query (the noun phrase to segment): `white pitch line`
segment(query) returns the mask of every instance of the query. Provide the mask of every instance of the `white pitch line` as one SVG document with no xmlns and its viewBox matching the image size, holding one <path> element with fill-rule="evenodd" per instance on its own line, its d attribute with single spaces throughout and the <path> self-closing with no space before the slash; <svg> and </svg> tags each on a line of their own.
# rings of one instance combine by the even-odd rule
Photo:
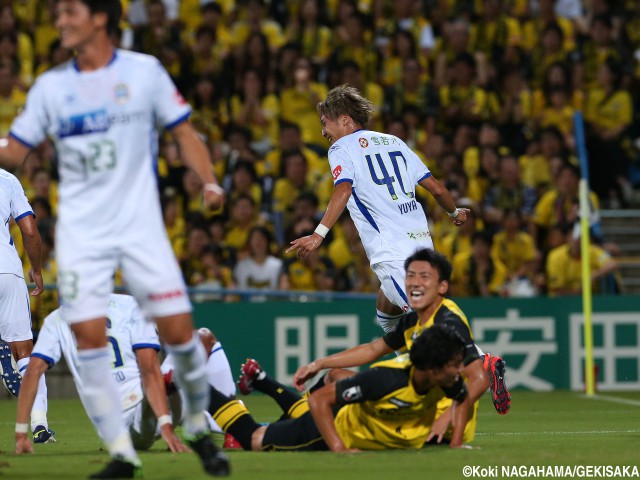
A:
<svg viewBox="0 0 640 480">
<path fill-rule="evenodd" d="M 596 400 L 609 401 L 609 402 L 635 406 L 640 407 L 640 401 L 636 400 L 626 399 L 612 396 L 596 394 L 592 396 L 588 396 L 584 394 L 579 394 L 580 397 L 587 400 L 592 399 Z"/>
<path fill-rule="evenodd" d="M 634 429 L 632 430 L 601 430 L 579 431 L 548 431 L 526 432 L 477 432 L 475 436 L 548 436 L 591 435 L 612 434 L 635 433 L 640 433 L 640 429 Z"/>
</svg>

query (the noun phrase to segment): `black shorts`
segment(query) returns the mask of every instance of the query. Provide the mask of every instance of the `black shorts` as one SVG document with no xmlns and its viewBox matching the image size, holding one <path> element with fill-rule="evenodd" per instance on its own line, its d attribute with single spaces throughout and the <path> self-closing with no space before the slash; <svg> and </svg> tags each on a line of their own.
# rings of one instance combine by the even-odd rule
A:
<svg viewBox="0 0 640 480">
<path fill-rule="evenodd" d="M 329 450 L 316 426 L 312 416 L 310 412 L 307 412 L 299 418 L 282 420 L 270 424 L 267 428 L 265 432 L 262 444 L 262 449 L 266 451 L 312 451 Z"/>
</svg>

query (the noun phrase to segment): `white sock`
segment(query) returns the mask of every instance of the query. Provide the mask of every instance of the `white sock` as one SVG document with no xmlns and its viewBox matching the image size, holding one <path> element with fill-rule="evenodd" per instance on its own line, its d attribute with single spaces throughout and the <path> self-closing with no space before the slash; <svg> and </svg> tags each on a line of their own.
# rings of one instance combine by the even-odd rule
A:
<svg viewBox="0 0 640 480">
<path fill-rule="evenodd" d="M 129 432 L 124 423 L 118 387 L 112 376 L 110 366 L 111 354 L 107 347 L 102 348 L 79 350 L 78 355 L 78 371 L 81 381 L 82 387 L 79 392 L 88 415 L 94 424 L 101 438 L 107 447 L 111 456 L 120 455 L 139 464 L 138 458 L 133 446 Z"/>
<path fill-rule="evenodd" d="M 376 310 L 377 320 L 379 325 L 381 326 L 385 333 L 392 331 L 397 325 L 404 314 L 394 315 L 390 315 L 379 310 Z"/>
<path fill-rule="evenodd" d="M 206 367 L 207 373 L 207 380 L 210 385 L 226 396 L 233 397 L 236 395 L 236 386 L 228 359 L 222 347 L 220 342 L 216 342 L 213 347 L 208 359 Z"/>
<path fill-rule="evenodd" d="M 174 376 L 176 382 L 181 390 L 185 403 L 184 407 L 185 413 L 184 429 L 188 435 L 195 435 L 207 430 L 207 423 L 203 412 L 208 408 L 209 398 L 209 386 L 207 382 L 206 367 L 206 355 L 198 336 L 194 334 L 191 340 L 181 345 L 166 345 L 167 352 L 171 354 L 175 365 Z"/>
<path fill-rule="evenodd" d="M 43 426 L 48 430 L 47 411 L 47 389 L 44 375 L 43 374 L 39 380 L 35 399 L 31 413 L 31 430 L 34 431 L 37 426 Z M 16 364 L 18 368 L 19 373 L 23 376 L 31 359 L 29 357 L 18 360 Z"/>
</svg>

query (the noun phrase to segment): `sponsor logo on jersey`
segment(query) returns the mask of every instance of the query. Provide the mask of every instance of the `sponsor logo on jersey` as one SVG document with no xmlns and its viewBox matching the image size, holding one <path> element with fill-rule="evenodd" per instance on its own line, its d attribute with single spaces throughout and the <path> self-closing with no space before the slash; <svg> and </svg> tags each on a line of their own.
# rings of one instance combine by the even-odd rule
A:
<svg viewBox="0 0 640 480">
<path fill-rule="evenodd" d="M 127 103 L 130 98 L 130 94 L 129 89 L 127 85 L 123 83 L 118 83 L 114 88 L 114 94 L 116 103 L 121 104 Z"/>
<path fill-rule="evenodd" d="M 358 140 L 361 147 L 364 148 L 368 147 L 368 143 L 367 139 L 361 137 L 359 140 Z"/>
<path fill-rule="evenodd" d="M 185 105 L 186 103 L 186 101 L 182 95 L 177 89 L 174 93 L 174 98 L 177 104 L 178 103 L 180 105 Z"/>
<path fill-rule="evenodd" d="M 388 401 L 392 404 L 398 407 L 399 408 L 408 408 L 412 406 L 412 403 L 404 401 L 401 400 L 395 397 L 393 397 Z"/>
<path fill-rule="evenodd" d="M 332 172 L 334 180 L 337 179 L 340 175 L 342 171 L 342 169 L 340 165 L 338 165 Z"/>
<path fill-rule="evenodd" d="M 148 299 L 155 302 L 169 300 L 182 297 L 186 295 L 185 291 L 180 289 L 170 291 L 158 293 L 153 293 L 148 295 Z"/>
<path fill-rule="evenodd" d="M 103 109 L 101 110 L 75 115 L 66 119 L 60 120 L 58 134 L 60 138 L 101 132 L 105 132 L 109 129 L 110 123 L 109 117 L 107 111 Z"/>
<path fill-rule="evenodd" d="M 360 387 L 356 385 L 348 388 L 342 392 L 342 396 L 343 400 L 347 402 L 354 401 L 361 398 L 362 397 L 362 393 Z"/>
</svg>

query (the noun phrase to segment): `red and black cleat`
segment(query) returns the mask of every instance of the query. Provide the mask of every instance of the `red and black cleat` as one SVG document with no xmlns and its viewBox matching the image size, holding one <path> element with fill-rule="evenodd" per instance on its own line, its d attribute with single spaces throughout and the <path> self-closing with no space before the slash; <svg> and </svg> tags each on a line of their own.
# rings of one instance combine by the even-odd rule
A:
<svg viewBox="0 0 640 480">
<path fill-rule="evenodd" d="M 247 359 L 246 363 L 242 364 L 241 369 L 241 374 L 238 381 L 238 388 L 243 395 L 247 395 L 254 390 L 253 382 L 263 371 L 260 366 L 258 362 L 254 359 Z"/>
<path fill-rule="evenodd" d="M 511 397 L 505 382 L 506 364 L 504 360 L 500 357 L 486 353 L 484 359 L 484 366 L 489 376 L 490 382 L 490 389 L 492 396 L 492 400 L 497 413 L 504 415 L 508 413 L 510 409 L 510 403 Z"/>
</svg>

